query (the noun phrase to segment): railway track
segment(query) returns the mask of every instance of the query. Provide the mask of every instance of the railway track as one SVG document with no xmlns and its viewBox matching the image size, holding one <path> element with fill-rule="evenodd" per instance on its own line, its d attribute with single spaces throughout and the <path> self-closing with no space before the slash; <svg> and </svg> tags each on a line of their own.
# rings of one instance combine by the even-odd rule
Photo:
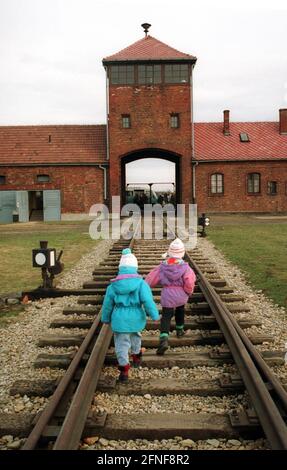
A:
<svg viewBox="0 0 287 470">
<path fill-rule="evenodd" d="M 237 439 L 244 435 L 250 438 L 265 435 L 273 449 L 287 449 L 287 429 L 286 424 L 287 394 L 284 387 L 272 372 L 272 365 L 284 364 L 283 353 L 279 351 L 257 350 L 255 345 L 271 341 L 271 336 L 260 333 L 250 333 L 251 326 L 261 326 L 248 315 L 249 309 L 242 297 L 235 295 L 224 279 L 220 278 L 214 266 L 196 249 L 186 256 L 197 275 L 197 284 L 186 310 L 186 328 L 188 332 L 182 339 L 171 335 L 169 340 L 170 348 L 163 357 L 155 354 L 159 336 L 154 331 L 157 326 L 148 321 L 142 344 L 146 349 L 143 359 L 143 372 L 166 368 L 195 368 L 210 367 L 219 368 L 226 364 L 236 364 L 238 375 L 219 374 L 216 379 L 202 377 L 191 381 L 153 378 L 147 373 L 147 379 L 142 381 L 132 377 L 128 384 L 118 384 L 114 376 L 103 372 L 103 367 L 116 364 L 116 359 L 112 349 L 112 334 L 108 325 L 100 325 L 100 311 L 105 291 L 111 277 L 115 276 L 122 248 L 130 246 L 138 258 L 140 274 L 147 274 L 161 259 L 161 254 L 167 249 L 168 241 L 137 240 L 133 238 L 130 242 L 121 240 L 113 245 L 108 256 L 94 271 L 92 280 L 83 284 L 88 294 L 79 296 L 78 303 L 75 307 L 64 308 L 62 317 L 51 323 L 51 328 L 78 328 L 89 329 L 87 334 L 62 335 L 52 334 L 40 339 L 39 346 L 74 347 L 75 351 L 62 354 L 39 354 L 34 367 L 47 367 L 68 369 L 61 380 L 29 382 L 21 381 L 14 384 L 11 394 L 51 396 L 49 402 L 41 414 L 27 421 L 24 433 L 30 432 L 22 449 L 29 450 L 38 448 L 67 449 L 77 449 L 82 438 L 86 436 L 98 436 L 108 439 L 166 439 L 176 436 L 193 440 L 219 438 Z M 96 391 L 108 394 L 116 394 L 120 397 L 139 396 L 184 396 L 223 397 L 247 392 L 251 402 L 248 407 L 232 410 L 228 413 L 178 413 L 141 413 L 131 414 L 107 413 L 101 410 L 92 411 Z M 156 287 L 153 291 L 155 300 L 159 303 L 160 289 Z M 239 313 L 241 318 L 236 320 Z"/>
</svg>

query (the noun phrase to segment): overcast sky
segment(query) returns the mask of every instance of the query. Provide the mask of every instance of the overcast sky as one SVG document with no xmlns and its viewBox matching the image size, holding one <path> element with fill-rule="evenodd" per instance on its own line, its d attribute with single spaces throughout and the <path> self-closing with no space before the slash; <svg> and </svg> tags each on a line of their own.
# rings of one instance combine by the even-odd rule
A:
<svg viewBox="0 0 287 470">
<path fill-rule="evenodd" d="M 286 0 L 259 1 L 255 0 L 232 1 L 228 0 L 142 0 L 0 0 L 0 125 L 10 124 L 62 124 L 105 123 L 105 76 L 101 61 L 103 57 L 110 55 L 144 37 L 141 23 L 148 22 L 152 24 L 149 34 L 183 52 L 192 54 L 198 57 L 194 75 L 195 121 L 218 121 L 222 119 L 222 109 L 231 109 L 231 120 L 243 121 L 262 120 L 278 120 L 278 108 L 287 107 L 287 52 L 286 48 L 287 8 Z"/>
<path fill-rule="evenodd" d="M 152 188 L 155 191 L 173 191 L 174 189 L 173 184 L 163 184 L 166 183 L 175 183 L 176 179 L 175 168 L 175 164 L 172 162 L 160 159 L 154 158 L 149 158 L 147 159 L 142 159 L 131 162 L 126 165 L 126 182 L 130 184 L 139 184 L 138 188 L 141 187 L 146 189 L 149 187 L 146 185 L 142 185 L 142 183 L 148 183 L 159 182 L 162 184 L 154 184 Z M 129 188 L 132 189 L 133 185 Z M 156 168 L 159 171 L 155 171 Z"/>
</svg>

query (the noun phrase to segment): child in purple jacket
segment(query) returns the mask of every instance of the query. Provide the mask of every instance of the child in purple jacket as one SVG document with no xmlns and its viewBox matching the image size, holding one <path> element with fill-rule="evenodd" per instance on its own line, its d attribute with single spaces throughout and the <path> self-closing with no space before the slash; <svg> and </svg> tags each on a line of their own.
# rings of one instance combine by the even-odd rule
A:
<svg viewBox="0 0 287 470">
<path fill-rule="evenodd" d="M 167 259 L 154 269 L 146 276 L 145 280 L 152 288 L 160 284 L 163 288 L 161 294 L 162 313 L 160 331 L 160 339 L 159 346 L 157 350 L 157 355 L 163 355 L 168 348 L 168 339 L 171 319 L 175 313 L 176 330 L 178 338 L 184 336 L 184 308 L 189 296 L 193 293 L 196 277 L 194 272 L 187 263 L 183 261 L 185 250 L 183 242 L 177 238 L 170 244 L 167 255 Z"/>
</svg>

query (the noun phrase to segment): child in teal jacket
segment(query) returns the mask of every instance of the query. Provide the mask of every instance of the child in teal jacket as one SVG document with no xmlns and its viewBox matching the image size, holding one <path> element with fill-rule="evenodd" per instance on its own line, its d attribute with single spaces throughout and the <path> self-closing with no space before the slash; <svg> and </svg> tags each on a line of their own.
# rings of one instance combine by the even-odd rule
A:
<svg viewBox="0 0 287 470">
<path fill-rule="evenodd" d="M 146 315 L 148 315 L 154 320 L 159 320 L 159 314 L 155 303 L 154 303 L 151 290 L 149 286 L 137 272 L 138 267 L 137 258 L 132 254 L 130 249 L 123 249 L 119 267 L 119 272 L 116 278 L 111 280 L 111 284 L 107 288 L 102 308 L 102 315 L 101 319 L 103 323 L 111 323 L 111 327 L 114 334 L 114 338 L 115 350 L 119 366 L 120 373 L 119 380 L 124 382 L 128 380 L 128 372 L 130 367 L 129 360 L 129 349 L 131 348 L 132 357 L 134 366 L 139 366 L 141 359 L 141 336 L 140 332 L 145 328 L 146 322 Z"/>
</svg>

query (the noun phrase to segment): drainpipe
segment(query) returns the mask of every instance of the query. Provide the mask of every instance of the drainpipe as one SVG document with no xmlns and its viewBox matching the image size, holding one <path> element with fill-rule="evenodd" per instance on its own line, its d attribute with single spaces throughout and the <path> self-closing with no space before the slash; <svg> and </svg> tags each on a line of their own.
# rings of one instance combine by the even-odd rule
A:
<svg viewBox="0 0 287 470">
<path fill-rule="evenodd" d="M 103 170 L 104 172 L 104 199 L 106 202 L 107 198 L 107 168 L 101 165 L 99 165 L 99 168 Z"/>
<path fill-rule="evenodd" d="M 194 126 L 193 105 L 193 72 L 195 64 L 192 64 L 191 73 L 191 77 L 190 81 L 191 85 L 191 134 L 192 132 L 191 138 L 192 156 L 191 154 L 192 172 L 192 203 L 195 204 L 196 202 L 196 193 L 195 188 L 196 184 L 195 177 L 195 168 L 198 164 L 198 162 L 195 162 L 195 165 L 193 164 L 195 156 L 195 147 L 194 130 Z"/>
<path fill-rule="evenodd" d="M 105 67 L 106 71 L 106 123 L 107 121 L 106 130 L 106 155 L 108 161 L 109 159 L 109 82 L 108 71 L 108 67 Z"/>
<path fill-rule="evenodd" d="M 193 166 L 192 183 L 193 194 L 192 195 L 193 200 L 193 204 L 196 204 L 196 172 L 196 167 L 198 166 L 199 162 L 195 161 L 197 162 L 193 162 Z"/>
</svg>

